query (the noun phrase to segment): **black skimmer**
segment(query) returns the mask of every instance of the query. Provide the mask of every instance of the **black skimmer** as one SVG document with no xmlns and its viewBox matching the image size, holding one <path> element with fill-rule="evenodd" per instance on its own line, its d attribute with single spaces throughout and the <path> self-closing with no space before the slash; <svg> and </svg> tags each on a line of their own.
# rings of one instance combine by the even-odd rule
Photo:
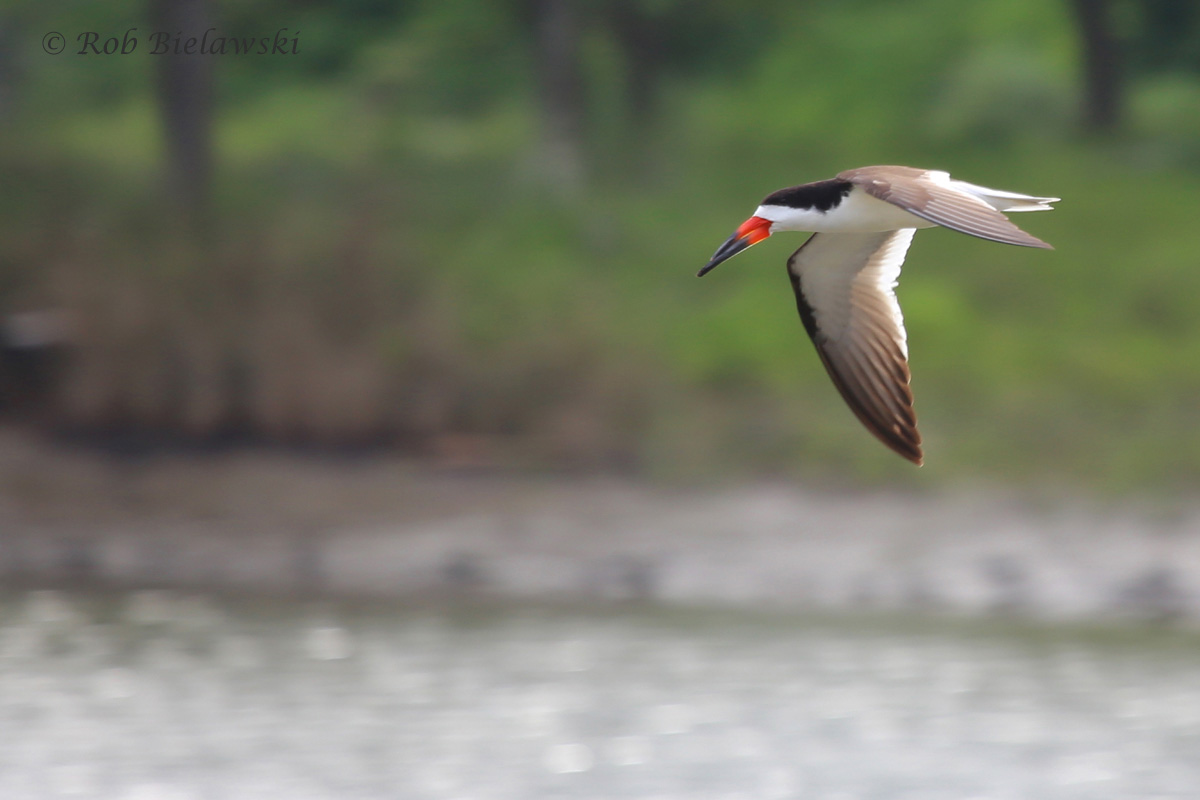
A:
<svg viewBox="0 0 1200 800">
<path fill-rule="evenodd" d="M 698 274 L 702 276 L 727 259 L 779 231 L 815 232 L 788 260 L 788 270 L 801 319 L 837 389 L 861 422 L 887 446 L 919 466 L 923 457 L 910 386 L 906 332 L 894 289 L 915 229 L 942 226 L 987 240 L 1014 245 L 1052 249 L 1050 245 L 1018 228 L 1001 212 L 1048 211 L 1059 198 L 1031 196 L 991 189 L 952 179 L 947 172 L 896 166 L 875 166 L 843 171 L 833 179 L 782 189 L 767 196 L 757 209 L 715 253 Z"/>
</svg>

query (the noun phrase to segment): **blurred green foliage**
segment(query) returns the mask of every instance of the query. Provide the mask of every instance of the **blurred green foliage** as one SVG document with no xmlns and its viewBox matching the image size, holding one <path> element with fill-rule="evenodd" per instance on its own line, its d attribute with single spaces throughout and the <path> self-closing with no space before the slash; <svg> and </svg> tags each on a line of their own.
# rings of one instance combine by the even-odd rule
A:
<svg viewBox="0 0 1200 800">
<path fill-rule="evenodd" d="M 64 382 L 59 425 L 142 428 L 203 438 L 233 432 L 284 440 L 391 441 L 415 451 L 543 467 L 622 467 L 673 480 L 760 474 L 922 486 L 983 479 L 1116 490 L 1190 491 L 1200 475 L 1200 251 L 1194 221 L 1200 205 L 1200 83 L 1196 70 L 1197 17 L 1159 2 L 1121 6 L 1131 57 L 1129 122 L 1118 136 L 1099 140 L 1078 130 L 1078 39 L 1067 4 L 1040 0 L 769 2 L 627 0 L 658 38 L 648 119 L 629 105 L 630 60 L 605 17 L 618 3 L 581 2 L 585 178 L 565 189 L 542 161 L 534 2 L 286 4 L 272 0 L 217 5 L 214 23 L 231 34 L 300 30 L 300 57 L 216 57 L 217 238 L 212 253 L 197 253 L 180 239 L 161 198 L 162 149 L 150 57 L 50 57 L 39 49 L 43 31 L 146 29 L 139 2 L 59 7 L 25 1 L 2 11 L 16 67 L 0 133 L 0 303 L 8 310 L 48 303 L 68 307 L 80 321 L 80 345 Z M 777 236 L 700 282 L 693 273 L 768 191 L 876 162 L 939 167 L 980 185 L 1065 198 L 1055 214 L 1022 216 L 1020 223 L 1058 248 L 1051 252 L 1002 247 L 939 230 L 917 236 L 899 290 L 909 327 L 915 388 L 928 465 L 914 471 L 863 432 L 831 387 L 798 321 L 782 263 L 803 237 Z"/>
</svg>

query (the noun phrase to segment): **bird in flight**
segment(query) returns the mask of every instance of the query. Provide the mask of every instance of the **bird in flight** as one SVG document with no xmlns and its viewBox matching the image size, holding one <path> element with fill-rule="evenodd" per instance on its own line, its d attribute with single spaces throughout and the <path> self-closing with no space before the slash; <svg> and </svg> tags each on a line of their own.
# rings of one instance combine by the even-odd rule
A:
<svg viewBox="0 0 1200 800">
<path fill-rule="evenodd" d="M 899 166 L 873 166 L 843 171 L 833 179 L 782 189 L 767 196 L 755 211 L 715 253 L 698 274 L 702 276 L 738 253 L 780 231 L 814 232 L 786 262 L 800 318 L 833 382 L 857 418 L 888 447 L 919 466 L 924 458 L 911 393 L 906 332 L 894 289 L 915 229 L 941 226 L 995 242 L 1048 249 L 1052 246 L 1018 228 L 1002 212 L 1048 211 L 1059 198 L 1032 196 L 986 188 L 950 178 L 947 172 Z"/>
</svg>

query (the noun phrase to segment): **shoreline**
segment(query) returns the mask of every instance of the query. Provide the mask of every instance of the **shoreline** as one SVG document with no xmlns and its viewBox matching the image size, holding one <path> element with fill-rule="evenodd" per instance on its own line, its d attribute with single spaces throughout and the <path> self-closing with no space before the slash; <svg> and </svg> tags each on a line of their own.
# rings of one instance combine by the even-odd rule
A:
<svg viewBox="0 0 1200 800">
<path fill-rule="evenodd" d="M 46 443 L 32 435 L 5 431 L 0 440 L 0 572 L 7 584 L 63 584 L 366 597 L 494 597 L 516 600 L 644 601 L 657 604 L 783 610 L 946 613 L 1085 622 L 1118 619 L 1200 621 L 1200 508 L 1187 508 L 1168 517 L 1065 503 L 1038 507 L 998 494 L 913 494 L 895 490 L 854 493 L 781 485 L 677 490 L 606 478 L 545 478 L 449 474 L 388 457 L 342 460 L 253 451 L 214 455 L 117 459 Z"/>
</svg>

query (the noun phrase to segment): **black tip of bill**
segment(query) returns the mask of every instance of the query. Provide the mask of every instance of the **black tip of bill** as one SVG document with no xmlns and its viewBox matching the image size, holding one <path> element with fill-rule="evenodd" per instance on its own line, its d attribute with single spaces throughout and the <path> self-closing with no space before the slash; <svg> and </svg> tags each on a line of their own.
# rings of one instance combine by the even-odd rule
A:
<svg viewBox="0 0 1200 800">
<path fill-rule="evenodd" d="M 702 277 L 724 261 L 739 253 L 750 246 L 748 239 L 735 233 L 720 246 L 710 259 L 708 263 L 697 273 L 697 277 Z"/>
</svg>

